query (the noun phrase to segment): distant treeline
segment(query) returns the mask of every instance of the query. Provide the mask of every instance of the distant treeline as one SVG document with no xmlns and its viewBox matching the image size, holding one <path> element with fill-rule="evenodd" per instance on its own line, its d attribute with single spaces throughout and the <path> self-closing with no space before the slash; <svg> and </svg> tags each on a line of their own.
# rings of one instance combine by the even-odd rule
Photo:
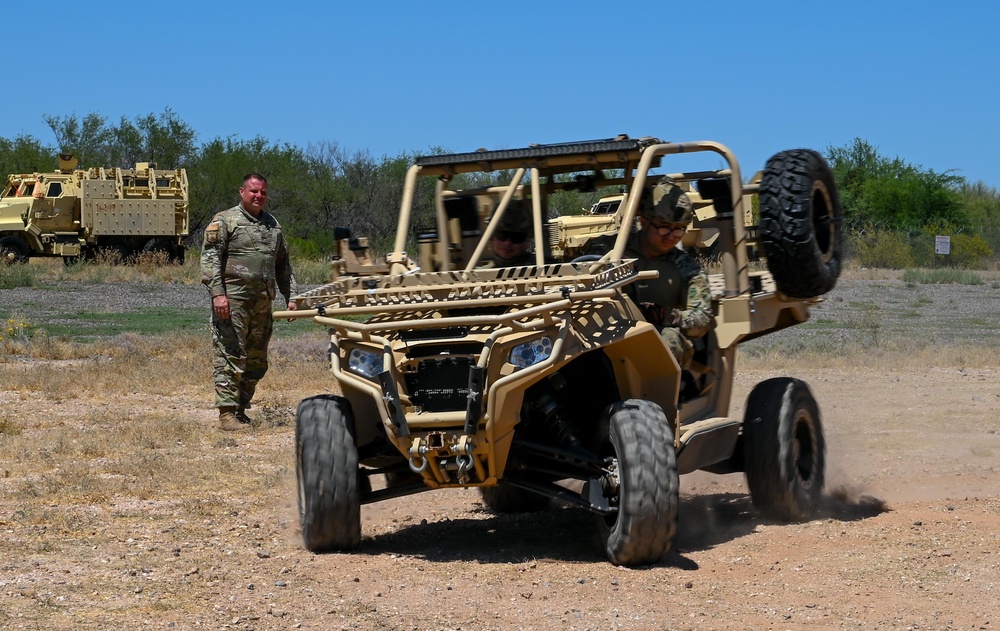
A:
<svg viewBox="0 0 1000 631">
<path fill-rule="evenodd" d="M 386 249 L 394 235 L 406 170 L 416 155 L 410 152 L 375 158 L 367 150 L 345 151 L 335 142 L 321 140 L 304 147 L 274 142 L 260 135 L 250 140 L 218 137 L 199 144 L 195 130 L 168 108 L 161 113 L 112 122 L 98 114 L 44 117 L 56 140 L 51 146 L 30 135 L 0 139 L 0 174 L 53 171 L 58 153 L 73 153 L 79 160 L 79 169 L 100 166 L 128 168 L 141 161 L 153 162 L 161 169 L 186 168 L 190 185 L 190 228 L 195 242 L 212 214 L 237 203 L 237 189 L 246 173 L 259 172 L 270 180 L 268 209 L 278 216 L 299 256 L 320 256 L 332 252 L 334 227 L 349 227 L 355 235 L 368 236 L 378 251 Z M 979 182 L 972 183 L 950 171 L 940 173 L 878 154 L 877 148 L 857 137 L 843 147 L 827 147 L 825 154 L 835 174 L 844 208 L 848 253 L 864 265 L 890 267 L 931 266 L 942 261 L 934 253 L 934 236 L 951 235 L 952 252 L 950 264 L 965 267 L 981 267 L 991 263 L 1000 249 L 1000 191 Z M 595 202 L 600 193 L 574 193 L 560 196 L 552 213 L 578 213 Z M 428 223 L 433 214 L 433 192 L 426 182 L 417 193 L 414 221 Z M 743 165 L 755 170 L 764 165 Z M 443 147 L 429 152 L 446 152 Z"/>
</svg>

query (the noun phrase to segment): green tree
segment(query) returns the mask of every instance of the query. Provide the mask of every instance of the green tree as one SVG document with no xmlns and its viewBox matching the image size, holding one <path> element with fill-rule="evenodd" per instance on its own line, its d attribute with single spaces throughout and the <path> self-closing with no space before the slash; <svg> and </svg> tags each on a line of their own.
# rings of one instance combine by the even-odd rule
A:
<svg viewBox="0 0 1000 631">
<path fill-rule="evenodd" d="M 232 207 L 239 202 L 238 191 L 245 175 L 255 171 L 268 179 L 269 189 L 268 211 L 277 214 L 283 226 L 308 221 L 307 203 L 302 189 L 307 163 L 303 152 L 295 146 L 277 144 L 259 136 L 249 140 L 215 138 L 204 145 L 187 167 L 190 190 L 190 212 L 189 223 L 192 234 L 202 229 L 216 212 Z"/>
<path fill-rule="evenodd" d="M 52 148 L 42 145 L 39 140 L 30 135 L 20 135 L 12 140 L 0 138 L 0 178 L 5 178 L 8 174 L 41 172 L 53 170 L 56 165 L 56 153 Z M 1 186 L 4 181 L 0 181 Z"/>
<path fill-rule="evenodd" d="M 80 168 L 110 165 L 112 132 L 107 126 L 105 117 L 91 112 L 81 119 L 74 114 L 65 117 L 46 115 L 43 118 L 55 136 L 60 152 L 73 154 L 78 158 Z"/>
<path fill-rule="evenodd" d="M 979 233 L 989 245 L 994 252 L 1000 251 L 1000 191 L 979 181 L 973 184 L 965 183 L 959 189 L 960 194 L 965 212 L 975 232 Z"/>
<path fill-rule="evenodd" d="M 890 159 L 880 155 L 875 147 L 863 139 L 857 138 L 845 147 L 828 147 L 827 155 L 840 192 L 847 228 L 855 232 L 873 229 L 914 231 L 933 223 L 961 230 L 969 227 L 958 190 L 965 180 L 952 172 L 938 173 L 908 163 L 898 157 Z"/>
<path fill-rule="evenodd" d="M 192 127 L 179 118 L 170 108 L 166 108 L 158 117 L 153 114 L 137 117 L 132 122 L 123 116 L 118 125 L 110 128 L 110 163 L 106 166 L 117 166 L 123 168 L 131 168 L 138 162 L 152 162 L 162 169 L 184 168 L 197 153 L 196 134 Z"/>
</svg>

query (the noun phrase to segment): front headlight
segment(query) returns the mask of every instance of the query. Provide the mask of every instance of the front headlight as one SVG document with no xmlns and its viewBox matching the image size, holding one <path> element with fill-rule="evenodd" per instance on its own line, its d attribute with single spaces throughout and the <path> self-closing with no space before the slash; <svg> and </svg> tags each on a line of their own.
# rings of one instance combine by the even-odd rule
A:
<svg viewBox="0 0 1000 631">
<path fill-rule="evenodd" d="M 352 348 L 348 354 L 347 363 L 349 370 L 368 379 L 375 379 L 377 375 L 383 371 L 383 353 L 370 351 L 359 348 Z"/>
<path fill-rule="evenodd" d="M 552 352 L 553 344 L 552 339 L 548 337 L 541 337 L 522 344 L 518 345 L 511 350 L 509 357 L 509 362 L 519 369 L 530 367 L 549 358 Z"/>
</svg>

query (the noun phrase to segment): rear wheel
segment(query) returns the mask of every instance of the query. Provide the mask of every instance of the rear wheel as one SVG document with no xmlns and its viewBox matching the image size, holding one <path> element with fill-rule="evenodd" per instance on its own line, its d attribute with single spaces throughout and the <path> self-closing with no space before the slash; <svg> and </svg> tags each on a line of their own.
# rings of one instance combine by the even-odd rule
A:
<svg viewBox="0 0 1000 631">
<path fill-rule="evenodd" d="M 357 450 L 352 433 L 353 425 L 349 403 L 341 397 L 322 395 L 303 400 L 298 406 L 296 424 L 296 466 L 300 520 L 305 548 L 314 552 L 351 550 L 360 543 L 360 501 L 361 485 L 367 478 L 359 479 Z"/>
<path fill-rule="evenodd" d="M 94 257 L 97 262 L 113 265 L 123 265 L 132 262 L 134 255 L 134 251 L 129 247 L 123 244 L 110 244 L 108 245 L 101 245 L 95 248 L 94 253 Z"/>
<path fill-rule="evenodd" d="M 146 242 L 142 249 L 142 253 L 162 253 L 166 255 L 169 262 L 183 264 L 184 260 L 184 252 L 183 247 L 167 239 L 155 238 Z"/>
<path fill-rule="evenodd" d="M 0 264 L 5 264 L 7 265 L 19 263 L 26 263 L 29 256 L 29 250 L 26 244 L 19 238 L 12 236 L 0 237 Z"/>
<path fill-rule="evenodd" d="M 760 186 L 759 240 L 770 271 L 780 292 L 792 298 L 812 298 L 833 290 L 840 273 L 842 251 L 842 211 L 832 172 L 824 159 L 817 151 L 801 149 L 781 152 L 772 157 L 766 164 Z"/>
<path fill-rule="evenodd" d="M 600 455 L 606 458 L 609 473 L 602 482 L 605 495 L 617 512 L 611 515 L 598 517 L 597 526 L 608 559 L 614 564 L 632 566 L 656 563 L 668 553 L 677 529 L 679 479 L 676 464 L 673 434 L 668 418 L 659 406 L 646 400 L 629 400 L 617 405 L 605 425 L 607 430 L 601 444 Z"/>
<path fill-rule="evenodd" d="M 752 391 L 747 401 L 743 430 L 745 473 L 753 504 L 767 517 L 787 521 L 806 519 L 815 512 L 821 500 L 825 471 L 825 444 L 818 406 L 807 385 L 802 381 L 791 378 L 774 378 L 760 383 Z"/>
</svg>

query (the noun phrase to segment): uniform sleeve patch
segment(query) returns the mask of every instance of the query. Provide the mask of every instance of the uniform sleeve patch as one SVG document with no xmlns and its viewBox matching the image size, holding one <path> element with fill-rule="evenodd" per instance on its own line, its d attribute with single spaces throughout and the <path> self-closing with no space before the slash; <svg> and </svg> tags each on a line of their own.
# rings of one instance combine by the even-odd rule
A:
<svg viewBox="0 0 1000 631">
<path fill-rule="evenodd" d="M 205 241 L 207 244 L 214 245 L 219 242 L 220 224 L 219 222 L 211 222 L 206 229 L 205 237 Z"/>
</svg>

